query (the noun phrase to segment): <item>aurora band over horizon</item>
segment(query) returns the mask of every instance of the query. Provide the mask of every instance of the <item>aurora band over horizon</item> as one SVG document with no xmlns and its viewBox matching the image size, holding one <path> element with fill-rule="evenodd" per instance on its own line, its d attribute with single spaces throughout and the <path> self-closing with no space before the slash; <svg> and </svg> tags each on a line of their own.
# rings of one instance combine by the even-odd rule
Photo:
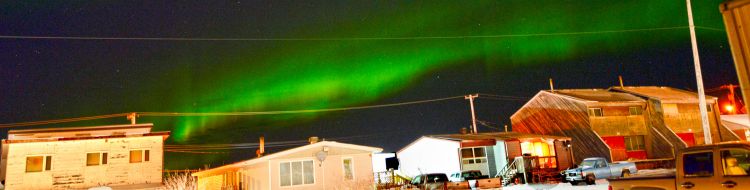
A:
<svg viewBox="0 0 750 190">
<path fill-rule="evenodd" d="M 215 68 L 208 70 L 185 69 L 177 71 L 178 80 L 193 83 L 188 87 L 184 87 L 185 92 L 194 96 L 177 100 L 177 112 L 224 112 L 315 109 L 352 106 L 371 103 L 407 88 L 429 73 L 461 64 L 476 63 L 491 68 L 513 65 L 548 64 L 598 54 L 631 53 L 648 46 L 669 47 L 685 42 L 688 35 L 685 5 L 667 1 L 590 2 L 581 6 L 555 1 L 546 1 L 542 3 L 483 1 L 469 4 L 456 2 L 442 4 L 422 3 L 402 3 L 395 9 L 344 13 L 325 27 L 318 27 L 316 23 L 300 26 L 284 35 L 296 38 L 326 38 L 331 40 L 289 40 L 244 42 L 236 48 L 223 53 L 221 58 L 210 59 L 218 63 L 234 65 L 228 68 Z M 185 143 L 192 136 L 229 125 L 231 120 L 224 117 L 179 117 L 174 126 L 172 140 Z M 668 27 L 678 28 L 668 29 L 622 32 L 466 38 L 390 39 L 340 39 L 336 38 L 441 36 L 486 36 L 504 34 L 533 34 L 566 33 Z M 694 2 L 697 24 L 722 22 L 715 5 L 721 1 Z M 298 122 L 310 121 L 322 113 L 261 116 L 268 120 L 294 120 Z M 699 38 L 724 38 L 722 31 L 699 31 Z M 184 56 L 174 60 L 189 63 L 199 63 L 209 58 Z M 193 76 L 212 76 L 201 81 Z M 202 56 L 220 56 L 210 53 Z M 723 26 L 710 25 L 716 29 Z"/>
</svg>

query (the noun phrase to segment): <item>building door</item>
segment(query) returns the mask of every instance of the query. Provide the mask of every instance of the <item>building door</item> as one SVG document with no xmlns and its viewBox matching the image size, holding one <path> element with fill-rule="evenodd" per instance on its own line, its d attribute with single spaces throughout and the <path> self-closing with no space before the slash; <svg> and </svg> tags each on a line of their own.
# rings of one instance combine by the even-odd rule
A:
<svg viewBox="0 0 750 190">
<path fill-rule="evenodd" d="M 612 159 L 613 161 L 617 161 L 626 160 L 627 156 L 624 136 L 610 136 L 608 137 L 601 137 L 604 142 L 609 146 L 612 154 Z"/>
<path fill-rule="evenodd" d="M 678 136 L 686 143 L 688 147 L 694 146 L 695 144 L 695 140 L 694 133 L 677 133 Z"/>
</svg>

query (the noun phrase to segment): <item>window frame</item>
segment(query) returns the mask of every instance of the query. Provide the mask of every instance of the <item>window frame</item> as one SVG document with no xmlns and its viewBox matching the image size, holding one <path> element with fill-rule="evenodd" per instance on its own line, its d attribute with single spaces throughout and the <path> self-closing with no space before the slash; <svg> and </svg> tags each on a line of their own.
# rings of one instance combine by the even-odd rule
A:
<svg viewBox="0 0 750 190">
<path fill-rule="evenodd" d="M 628 107 L 629 111 L 629 115 L 632 116 L 638 116 L 643 115 L 643 108 L 640 106 L 630 106 Z M 636 112 L 635 114 L 633 113 Z"/>
<path fill-rule="evenodd" d="M 104 151 L 99 151 L 97 152 L 87 152 L 86 155 L 86 166 L 95 166 L 108 165 L 109 161 L 109 159 L 105 157 L 108 157 L 108 152 Z M 99 159 L 98 164 L 94 165 L 89 165 L 88 162 L 88 154 L 95 154 L 98 153 L 99 155 Z"/>
<path fill-rule="evenodd" d="M 301 187 L 306 186 L 314 185 L 318 182 L 316 178 L 316 174 L 315 161 L 313 158 L 303 158 L 305 159 L 283 160 L 278 162 L 278 187 L 285 188 Z M 301 165 L 302 171 L 302 183 L 297 185 L 294 185 L 294 177 L 293 173 L 294 168 L 291 165 L 296 162 L 299 162 Z M 281 164 L 289 163 L 289 177 L 290 183 L 290 184 L 285 186 L 281 184 L 282 178 Z M 311 161 L 312 169 L 312 183 L 305 183 L 305 167 L 304 163 L 309 161 L 310 163 Z"/>
<path fill-rule="evenodd" d="M 472 147 L 460 148 L 461 156 L 461 164 L 478 164 L 487 163 L 488 161 L 487 152 L 486 147 L 482 146 L 478 147 Z M 463 150 L 465 150 L 466 149 L 471 149 L 472 151 L 472 157 L 464 157 L 463 154 Z M 478 157 L 476 153 L 475 149 L 482 149 L 484 157 Z M 479 161 L 481 162 L 476 162 Z"/>
<path fill-rule="evenodd" d="M 25 156 L 26 160 L 24 163 L 24 172 L 27 173 L 39 173 L 53 170 L 54 169 L 53 164 L 51 164 L 53 155 L 47 154 L 44 154 L 40 155 L 29 155 Z M 41 160 L 42 164 L 41 169 L 40 171 L 28 171 L 28 167 L 27 169 L 28 163 L 28 158 L 30 157 L 41 157 L 42 161 Z M 48 160 L 49 158 L 49 162 Z"/>
<path fill-rule="evenodd" d="M 128 160 L 129 158 L 129 163 L 139 163 L 150 162 L 150 149 L 130 149 L 128 153 L 129 153 Z M 133 162 L 131 159 L 132 155 L 132 151 L 140 151 L 141 153 L 141 157 L 140 161 L 136 162 Z"/>
<path fill-rule="evenodd" d="M 354 168 L 354 161 L 353 157 L 342 157 L 342 166 L 343 176 L 344 180 L 348 180 L 353 181 L 356 179 L 356 174 Z M 351 179 L 347 179 L 346 173 L 346 169 L 345 160 L 349 160 L 350 161 L 349 165 L 351 174 Z"/>
<path fill-rule="evenodd" d="M 626 151 L 644 151 L 646 150 L 645 139 L 645 135 L 633 135 L 631 136 L 624 136 L 623 139 L 624 137 Z M 629 149 L 629 147 L 633 147 L 635 146 L 639 149 Z M 633 144 L 633 142 L 638 142 L 638 144 Z M 635 141 L 631 140 L 634 139 L 635 139 Z M 640 140 L 642 141 L 637 141 Z"/>
<path fill-rule="evenodd" d="M 604 117 L 603 110 L 602 108 L 588 108 L 588 113 L 589 117 Z M 597 115 L 597 111 L 598 109 L 598 114 L 600 115 Z"/>
<path fill-rule="evenodd" d="M 747 153 L 750 154 L 750 150 L 742 148 L 723 148 L 719 150 L 719 154 L 721 161 L 721 167 L 722 173 L 721 171 L 722 176 L 727 177 L 750 177 L 750 172 L 749 172 L 746 170 L 745 169 L 746 175 L 727 175 L 725 164 L 724 151 L 737 150 L 749 152 Z M 750 157 L 747 158 L 750 159 Z"/>
<path fill-rule="evenodd" d="M 687 178 L 711 178 L 715 175 L 715 171 L 716 169 L 714 165 L 714 159 L 715 155 L 713 150 L 707 150 L 703 151 L 687 153 L 686 153 L 679 157 L 682 159 L 682 163 L 683 171 L 685 171 L 684 169 L 686 165 L 685 162 L 685 158 L 687 155 L 702 154 L 708 153 L 711 157 L 710 161 L 707 165 L 711 165 L 710 175 L 688 175 L 684 172 L 682 173 L 682 177 Z"/>
</svg>

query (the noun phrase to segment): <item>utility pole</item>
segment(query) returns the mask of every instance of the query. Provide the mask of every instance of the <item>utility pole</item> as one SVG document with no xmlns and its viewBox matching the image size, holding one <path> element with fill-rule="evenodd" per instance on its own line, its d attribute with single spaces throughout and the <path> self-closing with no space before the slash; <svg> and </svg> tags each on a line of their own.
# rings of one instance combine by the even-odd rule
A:
<svg viewBox="0 0 750 190">
<path fill-rule="evenodd" d="M 470 102 L 471 113 L 472 119 L 472 130 L 473 134 L 477 134 L 477 130 L 475 113 L 474 104 L 474 99 L 478 97 L 478 94 L 471 94 L 465 96 L 465 99 L 468 99 Z"/>
<path fill-rule="evenodd" d="M 704 140 L 705 144 L 712 144 L 712 138 L 708 119 L 707 106 L 705 98 L 705 94 L 703 84 L 699 58 L 697 42 L 696 38 L 695 27 L 693 19 L 691 4 L 691 0 L 686 0 L 690 33 L 692 48 L 693 57 L 695 70 L 696 80 L 698 92 L 700 114 L 701 114 L 702 127 L 704 134 Z"/>
</svg>

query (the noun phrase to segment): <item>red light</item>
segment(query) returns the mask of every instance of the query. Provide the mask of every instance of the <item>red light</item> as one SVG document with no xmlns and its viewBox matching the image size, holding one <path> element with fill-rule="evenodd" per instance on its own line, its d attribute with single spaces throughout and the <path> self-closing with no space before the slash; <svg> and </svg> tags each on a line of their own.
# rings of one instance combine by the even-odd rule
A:
<svg viewBox="0 0 750 190">
<path fill-rule="evenodd" d="M 727 112 L 733 112 L 734 108 L 734 106 L 730 105 L 725 105 L 724 107 Z"/>
</svg>

